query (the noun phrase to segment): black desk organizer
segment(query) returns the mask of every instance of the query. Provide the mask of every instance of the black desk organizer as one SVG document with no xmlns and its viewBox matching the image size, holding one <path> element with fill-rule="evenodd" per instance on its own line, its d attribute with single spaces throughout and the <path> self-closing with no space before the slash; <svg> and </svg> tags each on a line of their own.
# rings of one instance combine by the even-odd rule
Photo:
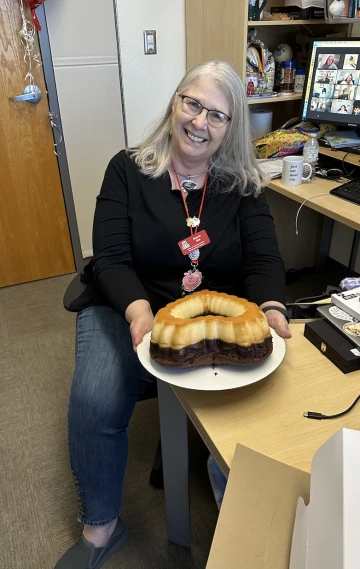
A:
<svg viewBox="0 0 360 569">
<path fill-rule="evenodd" d="M 305 324 L 304 336 L 328 358 L 335 365 L 345 374 L 360 369 L 360 356 L 356 356 L 351 350 L 356 350 L 356 347 L 331 325 L 323 319 L 319 319 Z"/>
</svg>

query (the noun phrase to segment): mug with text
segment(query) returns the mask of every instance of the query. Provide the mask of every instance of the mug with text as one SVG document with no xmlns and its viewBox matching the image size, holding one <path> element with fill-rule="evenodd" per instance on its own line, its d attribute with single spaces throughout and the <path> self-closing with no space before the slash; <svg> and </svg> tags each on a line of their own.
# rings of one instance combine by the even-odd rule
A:
<svg viewBox="0 0 360 569">
<path fill-rule="evenodd" d="M 284 185 L 291 186 L 295 186 L 300 185 L 303 181 L 307 181 L 311 179 L 312 173 L 312 167 L 309 163 L 305 162 L 302 156 L 287 156 L 283 158 L 282 175 L 282 181 Z M 304 166 L 307 166 L 309 171 L 308 175 L 305 178 L 303 175 Z"/>
</svg>

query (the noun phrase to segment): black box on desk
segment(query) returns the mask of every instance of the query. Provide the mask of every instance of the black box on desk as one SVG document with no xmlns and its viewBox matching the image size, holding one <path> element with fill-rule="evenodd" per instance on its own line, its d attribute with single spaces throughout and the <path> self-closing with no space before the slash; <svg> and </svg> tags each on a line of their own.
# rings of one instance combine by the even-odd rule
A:
<svg viewBox="0 0 360 569">
<path fill-rule="evenodd" d="M 304 336 L 328 358 L 335 365 L 345 374 L 360 369 L 360 356 L 356 354 L 357 348 L 332 326 L 323 319 L 319 319 L 305 324 Z"/>
</svg>

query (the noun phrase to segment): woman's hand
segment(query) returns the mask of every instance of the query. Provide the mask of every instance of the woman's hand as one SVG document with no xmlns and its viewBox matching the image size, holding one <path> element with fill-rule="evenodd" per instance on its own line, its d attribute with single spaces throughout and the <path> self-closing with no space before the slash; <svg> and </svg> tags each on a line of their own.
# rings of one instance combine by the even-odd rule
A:
<svg viewBox="0 0 360 569">
<path fill-rule="evenodd" d="M 126 308 L 125 317 L 130 324 L 130 333 L 132 338 L 133 348 L 136 353 L 137 347 L 143 340 L 144 335 L 152 329 L 154 317 L 149 302 L 141 299 L 133 302 Z"/>
<path fill-rule="evenodd" d="M 289 328 L 288 323 L 285 317 L 282 313 L 277 310 L 271 310 L 266 311 L 265 313 L 269 326 L 275 330 L 280 337 L 287 339 L 291 338 L 292 334 Z M 267 306 L 278 306 L 281 308 L 285 309 L 286 307 L 277 301 L 268 301 L 260 305 L 261 310 Z"/>
<path fill-rule="evenodd" d="M 285 316 L 276 310 L 269 310 L 265 313 L 269 326 L 275 330 L 280 337 L 288 339 L 292 337 L 292 335 L 287 322 Z"/>
</svg>

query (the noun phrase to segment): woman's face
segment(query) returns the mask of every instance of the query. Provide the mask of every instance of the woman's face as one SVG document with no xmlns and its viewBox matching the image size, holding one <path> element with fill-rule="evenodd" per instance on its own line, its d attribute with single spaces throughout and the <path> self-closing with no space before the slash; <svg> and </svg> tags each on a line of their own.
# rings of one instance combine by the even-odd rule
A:
<svg viewBox="0 0 360 569">
<path fill-rule="evenodd" d="M 211 155 L 214 154 L 221 144 L 229 127 L 229 122 L 225 125 L 219 128 L 214 127 L 208 124 L 207 119 L 207 112 L 204 108 L 200 115 L 194 116 L 187 115 L 183 108 L 183 102 L 181 97 L 177 96 L 174 102 L 172 118 L 172 152 L 174 156 L 186 162 L 190 162 L 202 164 L 208 161 Z M 188 96 L 199 102 L 208 109 L 220 111 L 231 117 L 230 104 L 226 96 L 215 81 L 210 78 L 204 78 L 193 83 L 187 88 L 183 94 Z"/>
<path fill-rule="evenodd" d="M 334 62 L 334 58 L 332 55 L 328 57 L 327 60 L 327 64 L 330 65 Z"/>
<path fill-rule="evenodd" d="M 346 111 L 346 108 L 343 104 L 341 107 L 341 111 Z"/>
<path fill-rule="evenodd" d="M 352 81 L 352 76 L 351 74 L 347 76 L 346 81 L 347 83 L 351 83 Z"/>
</svg>

